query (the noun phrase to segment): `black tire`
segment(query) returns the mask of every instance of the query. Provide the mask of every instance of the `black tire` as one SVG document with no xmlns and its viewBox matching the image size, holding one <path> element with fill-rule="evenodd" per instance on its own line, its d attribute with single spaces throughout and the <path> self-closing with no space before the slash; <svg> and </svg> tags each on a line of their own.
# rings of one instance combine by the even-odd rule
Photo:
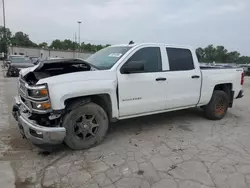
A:
<svg viewBox="0 0 250 188">
<path fill-rule="evenodd" d="M 65 116 L 63 123 L 63 125 L 66 129 L 66 136 L 64 140 L 66 144 L 66 145 L 72 149 L 77 150 L 86 149 L 98 144 L 103 140 L 106 135 L 107 132 L 109 127 L 109 122 L 107 114 L 102 107 L 94 103 L 90 102 L 91 103 L 88 103 L 73 109 Z M 84 126 L 89 126 L 88 130 L 85 130 Z M 92 135 L 95 128 L 95 136 Z M 89 120 L 87 116 L 92 116 Z M 91 134 L 85 132 L 91 131 Z M 95 127 L 91 125 L 99 125 Z M 84 120 L 82 119 L 81 121 L 81 118 L 85 118 Z M 80 122 L 76 122 L 80 120 Z M 88 136 L 89 138 L 86 137 Z"/>
<path fill-rule="evenodd" d="M 6 74 L 7 77 L 12 77 L 12 73 L 8 70 Z"/>
<path fill-rule="evenodd" d="M 215 90 L 213 93 L 212 97 L 209 103 L 204 107 L 205 117 L 211 120 L 219 120 L 223 118 L 226 114 L 229 106 L 229 96 L 223 91 L 219 90 Z"/>
</svg>

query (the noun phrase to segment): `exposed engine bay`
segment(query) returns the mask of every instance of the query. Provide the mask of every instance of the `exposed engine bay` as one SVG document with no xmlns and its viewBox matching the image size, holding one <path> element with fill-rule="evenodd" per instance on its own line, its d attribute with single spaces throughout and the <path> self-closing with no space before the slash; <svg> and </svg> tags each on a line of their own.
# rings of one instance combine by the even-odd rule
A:
<svg viewBox="0 0 250 188">
<path fill-rule="evenodd" d="M 44 61 L 39 63 L 38 67 L 34 71 L 29 73 L 22 78 L 30 85 L 35 85 L 40 79 L 44 79 L 45 78 L 60 75 L 70 73 L 83 71 L 87 71 L 94 70 L 92 66 L 93 65 L 91 65 L 83 60 L 77 59 L 61 59 L 57 60 L 50 60 Z"/>
</svg>

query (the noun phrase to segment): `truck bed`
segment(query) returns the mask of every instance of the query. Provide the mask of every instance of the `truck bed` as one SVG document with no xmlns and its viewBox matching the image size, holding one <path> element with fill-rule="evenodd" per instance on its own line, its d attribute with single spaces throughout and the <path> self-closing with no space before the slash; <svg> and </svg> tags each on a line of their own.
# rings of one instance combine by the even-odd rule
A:
<svg viewBox="0 0 250 188">
<path fill-rule="evenodd" d="M 219 84 L 230 84 L 232 88 L 232 92 L 233 90 L 235 94 L 234 98 L 239 93 L 242 88 L 241 81 L 241 77 L 243 72 L 243 68 L 231 67 L 212 67 L 204 66 L 199 69 L 201 69 L 202 81 L 201 96 L 200 103 L 206 104 L 210 101 L 214 87 L 215 86 Z"/>
</svg>

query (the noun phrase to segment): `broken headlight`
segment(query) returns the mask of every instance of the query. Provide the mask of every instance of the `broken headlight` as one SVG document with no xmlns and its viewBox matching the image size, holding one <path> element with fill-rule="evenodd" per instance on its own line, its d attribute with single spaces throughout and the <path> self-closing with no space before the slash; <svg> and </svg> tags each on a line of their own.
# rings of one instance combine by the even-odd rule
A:
<svg viewBox="0 0 250 188">
<path fill-rule="evenodd" d="M 29 97 L 39 99 L 44 98 L 48 98 L 48 90 L 46 86 L 47 85 L 40 85 L 42 86 L 33 87 L 28 89 L 28 91 Z"/>
</svg>

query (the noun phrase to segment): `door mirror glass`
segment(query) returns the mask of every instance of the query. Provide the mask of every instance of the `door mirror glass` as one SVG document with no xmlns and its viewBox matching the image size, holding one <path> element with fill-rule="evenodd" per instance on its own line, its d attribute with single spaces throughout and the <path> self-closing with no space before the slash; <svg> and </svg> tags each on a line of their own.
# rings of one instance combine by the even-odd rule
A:
<svg viewBox="0 0 250 188">
<path fill-rule="evenodd" d="M 138 73 L 144 72 L 144 62 L 142 61 L 128 61 L 128 62 L 124 64 L 121 70 L 122 75 L 123 74 Z"/>
</svg>

